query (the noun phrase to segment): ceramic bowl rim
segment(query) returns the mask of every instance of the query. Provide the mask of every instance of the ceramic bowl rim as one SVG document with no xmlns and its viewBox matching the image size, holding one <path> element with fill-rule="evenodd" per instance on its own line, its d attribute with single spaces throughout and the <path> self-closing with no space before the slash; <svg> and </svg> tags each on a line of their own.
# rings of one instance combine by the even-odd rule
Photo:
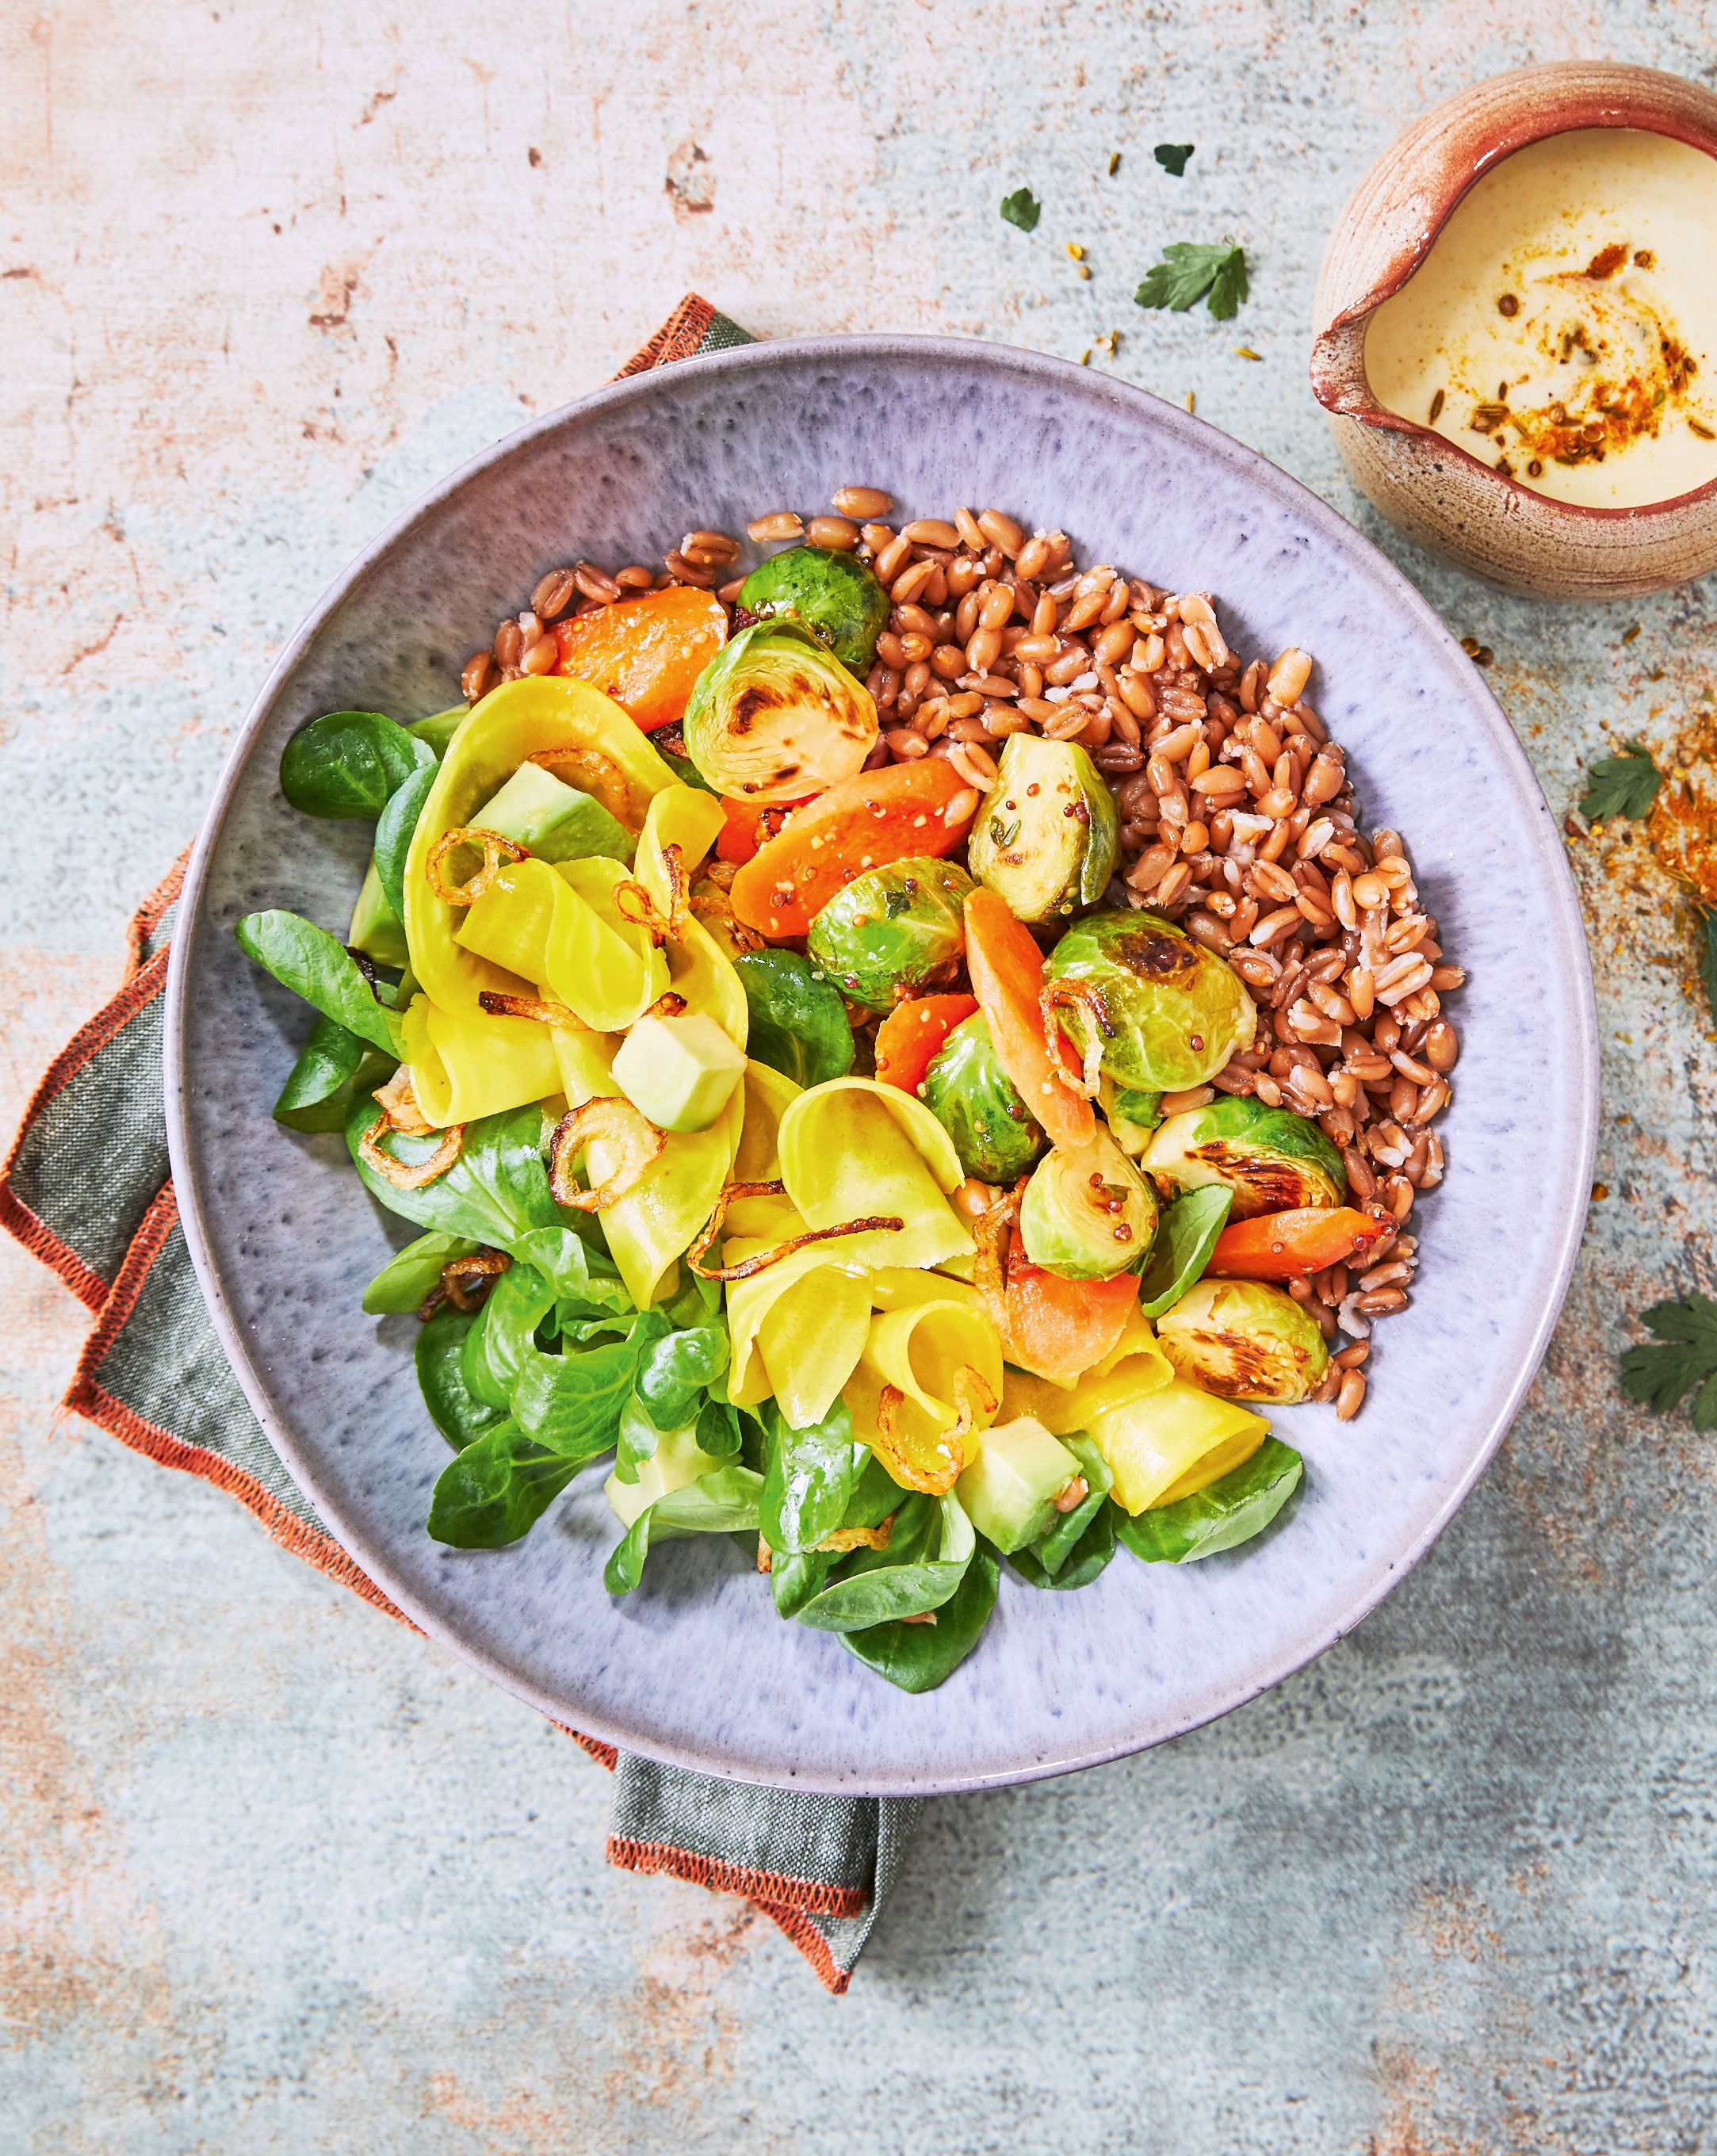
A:
<svg viewBox="0 0 1717 2156">
<path fill-rule="evenodd" d="M 1055 388 L 1074 386 L 1127 408 L 1146 403 L 1155 424 L 1194 440 L 1200 454 L 1225 459 L 1257 487 L 1287 503 L 1324 544 L 1360 558 L 1421 628 L 1458 654 L 1460 645 L 1421 594 L 1367 538 L 1320 498 L 1257 451 L 1135 386 L 1046 355 L 974 340 L 896 333 L 768 340 L 625 377 L 534 419 L 460 464 L 388 524 L 328 585 L 285 644 L 239 728 L 209 799 L 188 864 L 172 945 L 165 994 L 163 1061 L 168 1152 L 186 1244 L 218 1340 L 270 1442 L 342 1546 L 414 1624 L 473 1668 L 558 1722 L 573 1714 L 583 1735 L 692 1770 L 776 1787 L 783 1784 L 725 1756 L 700 1755 L 696 1738 L 664 1746 L 545 1693 L 424 1608 L 356 1522 L 342 1519 L 272 1401 L 226 1299 L 205 1229 L 184 1063 L 187 1011 L 194 979 L 188 955 L 214 849 L 257 742 L 304 656 L 328 619 L 412 529 L 475 478 L 542 438 L 609 411 L 673 393 L 675 381 L 766 372 L 787 362 L 909 362 L 1024 374 Z M 1465 1501 L 1515 1418 L 1555 1329 L 1581 1243 L 1596 1141 L 1599 1097 L 1597 1020 L 1587 947 L 1575 891 L 1531 766 L 1494 698 L 1478 682 L 1473 710 L 1489 734 L 1496 779 L 1524 801 L 1540 840 L 1536 873 L 1551 875 L 1565 973 L 1579 991 L 1580 1072 L 1570 1096 L 1576 1155 L 1555 1260 L 1537 1314 L 1516 1353 L 1514 1374 L 1462 1471 L 1397 1561 L 1380 1568 L 1336 1620 L 1293 1640 L 1247 1680 L 1157 1734 L 1076 1748 L 1067 1755 L 950 1774 L 931 1765 L 894 1776 L 872 1794 L 932 1795 L 1046 1779 L 1127 1757 L 1232 1712 L 1315 1660 L 1371 1611 L 1422 1558 Z M 813 1765 L 791 1779 L 795 1788 L 852 1795 L 852 1778 Z"/>
</svg>

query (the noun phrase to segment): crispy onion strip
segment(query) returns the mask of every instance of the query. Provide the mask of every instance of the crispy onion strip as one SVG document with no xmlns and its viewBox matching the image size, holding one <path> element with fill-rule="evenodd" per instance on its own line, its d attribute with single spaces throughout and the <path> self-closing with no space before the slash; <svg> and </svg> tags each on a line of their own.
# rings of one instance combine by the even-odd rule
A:
<svg viewBox="0 0 1717 2156">
<path fill-rule="evenodd" d="M 556 1127 L 550 1143 L 549 1179 L 553 1197 L 562 1204 L 588 1212 L 601 1212 L 627 1194 L 666 1147 L 666 1134 L 649 1122 L 631 1102 L 616 1096 L 598 1096 L 568 1113 Z M 623 1148 L 621 1163 L 603 1183 L 588 1190 L 578 1188 L 572 1175 L 576 1158 L 594 1139 L 609 1139 Z"/>
<path fill-rule="evenodd" d="M 946 1434 L 947 1437 L 961 1444 L 974 1428 L 979 1414 L 994 1416 L 999 1404 L 998 1398 L 982 1373 L 971 1365 L 962 1365 L 955 1373 L 953 1388 L 958 1411 L 956 1422 Z"/>
<path fill-rule="evenodd" d="M 769 948 L 766 939 L 738 920 L 725 894 L 717 888 L 690 897 L 687 908 L 692 916 L 717 922 L 721 934 L 743 953 Z"/>
<path fill-rule="evenodd" d="M 415 1136 L 429 1135 L 435 1128 L 424 1116 L 416 1099 L 413 1074 L 409 1065 L 401 1065 L 387 1084 L 373 1093 L 372 1097 L 382 1109 L 389 1127 L 403 1133 Z"/>
<path fill-rule="evenodd" d="M 835 1529 L 815 1546 L 816 1551 L 846 1553 L 860 1548 L 884 1551 L 890 1546 L 894 1514 L 890 1513 L 877 1527 Z"/>
<path fill-rule="evenodd" d="M 462 1123 L 448 1126 L 436 1150 L 420 1163 L 403 1163 L 383 1149 L 378 1139 L 396 1127 L 385 1108 L 359 1140 L 359 1158 L 384 1181 L 400 1191 L 422 1188 L 446 1172 L 459 1158 L 465 1129 Z"/>
<path fill-rule="evenodd" d="M 673 1018 L 683 1015 L 688 1007 L 686 997 L 669 990 L 649 1007 L 645 1015 L 662 1018 Z"/>
<path fill-rule="evenodd" d="M 618 764 L 595 750 L 574 746 L 538 752 L 527 759 L 591 796 L 629 830 L 635 830 L 636 825 L 632 814 L 630 788 Z"/>
<path fill-rule="evenodd" d="M 925 1494 L 941 1496 L 952 1489 L 966 1464 L 964 1444 L 954 1430 L 940 1433 L 930 1443 L 938 1459 L 935 1466 L 924 1462 L 922 1449 L 904 1435 L 899 1426 L 905 1396 L 900 1389 L 886 1383 L 881 1389 L 876 1414 L 877 1429 L 874 1448 L 882 1457 L 884 1465 L 896 1481 Z"/>
<path fill-rule="evenodd" d="M 1048 982 L 1040 993 L 1040 1009 L 1046 1045 L 1056 1075 L 1068 1089 L 1095 1100 L 1099 1091 L 1101 1060 L 1108 1030 L 1107 1014 L 1099 992 L 1092 983 L 1067 981 Z M 1061 1053 L 1062 1031 L 1056 1014 L 1059 1010 L 1072 1007 L 1081 1010 L 1087 1023 L 1082 1075 L 1077 1079 L 1066 1070 Z"/>
<path fill-rule="evenodd" d="M 431 845 L 425 865 L 425 875 L 435 896 L 447 904 L 470 907 L 490 886 L 504 863 L 519 862 L 530 858 L 528 849 L 499 834 L 478 826 L 453 828 L 443 833 Z M 481 868 L 465 884 L 449 884 L 443 871 L 447 856 L 465 844 L 481 848 L 483 857 Z"/>
<path fill-rule="evenodd" d="M 511 1267 L 512 1259 L 506 1253 L 487 1247 L 450 1261 L 442 1268 L 437 1285 L 418 1307 L 417 1317 L 425 1322 L 443 1303 L 450 1302 L 460 1312 L 469 1313 L 480 1308 L 493 1281 Z"/>
<path fill-rule="evenodd" d="M 721 1191 L 707 1225 L 686 1254 L 688 1266 L 698 1277 L 712 1281 L 738 1281 L 753 1277 L 799 1249 L 818 1242 L 874 1230 L 900 1231 L 905 1224 L 900 1216 L 871 1216 L 801 1234 L 729 1266 L 707 1267 L 701 1261 L 719 1237 L 728 1207 L 741 1198 L 784 1196 L 784 1185 L 779 1181 L 728 1183 Z"/>
<path fill-rule="evenodd" d="M 486 990 L 479 993 L 480 1007 L 488 1014 L 517 1017 L 553 1026 L 560 1026 L 583 1031 L 590 1031 L 568 1007 L 556 1002 Z"/>
<path fill-rule="evenodd" d="M 647 888 L 631 879 L 618 884 L 613 895 L 615 909 L 630 922 L 645 927 L 656 947 L 669 940 L 683 941 L 688 913 L 689 880 L 685 870 L 681 849 L 670 843 L 661 849 L 669 891 L 669 903 L 666 915 L 659 909 Z"/>
</svg>

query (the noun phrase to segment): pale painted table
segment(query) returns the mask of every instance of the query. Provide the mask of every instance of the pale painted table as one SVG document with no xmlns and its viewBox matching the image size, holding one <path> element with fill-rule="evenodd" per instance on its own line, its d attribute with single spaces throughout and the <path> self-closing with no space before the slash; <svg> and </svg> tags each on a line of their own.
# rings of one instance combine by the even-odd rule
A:
<svg viewBox="0 0 1717 2156">
<path fill-rule="evenodd" d="M 1271 1697 L 1166 1752 L 1056 1785 L 938 1805 L 850 1996 L 835 2003 L 743 1905 L 604 1867 L 605 1779 L 525 1710 L 281 1553 L 231 1502 L 54 1415 L 83 1328 L 69 1297 L 8 1245 L 0 1484 L 0 2145 L 11 2155 L 536 2156 L 665 2149 L 1148 2150 L 1154 2156 L 1601 2156 L 1709 2147 L 1717 2112 L 1711 1908 L 1717 1772 L 1710 1693 L 1717 1448 L 1622 1404 L 1613 1373 L 1630 1312 L 1711 1276 L 1711 1047 L 1667 885 L 1610 872 L 1581 844 L 1606 1048 L 1605 1184 L 1566 1317 L 1527 1413 L 1467 1510 L 1420 1572 L 1349 1642 Z M 125 916 L 185 843 L 235 721 L 299 613 L 344 559 L 434 476 L 522 418 L 597 384 L 690 286 L 759 331 L 948 329 L 1073 356 L 1118 326 L 1121 373 L 1198 408 L 1355 513 L 1304 378 L 1311 289 L 1322 238 L 1359 171 L 1410 116 L 1470 79 L 1520 62 L 1602 52 L 1711 77 L 1711 16 L 1698 6 L 1213 5 L 846 5 L 355 8 L 52 3 L 0 18 L 0 330 L 5 408 L 3 791 L 12 861 L 1 1058 L 8 1127 L 41 1065 L 116 978 Z M 1661 746 L 1711 703 L 1713 588 L 1583 615 L 1505 600 L 1416 555 L 1362 517 L 1458 629 L 1495 647 L 1494 684 L 1560 814 L 1607 733 L 1641 731 Z M 1129 295 L 1163 240 L 1235 234 L 1248 247 L 1255 297 L 1235 326 L 1139 313 Z M 1031 240 L 1000 223 L 998 198 L 1023 181 L 1046 205 Z M 1151 163 L 1159 139 L 1199 146 L 1183 182 Z"/>
</svg>

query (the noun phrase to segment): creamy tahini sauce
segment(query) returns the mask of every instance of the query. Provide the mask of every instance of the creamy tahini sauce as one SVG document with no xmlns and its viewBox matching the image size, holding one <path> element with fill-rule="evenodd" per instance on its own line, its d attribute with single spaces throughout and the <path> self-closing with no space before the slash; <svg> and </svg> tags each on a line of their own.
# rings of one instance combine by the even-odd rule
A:
<svg viewBox="0 0 1717 2156">
<path fill-rule="evenodd" d="M 1717 478 L 1717 159 L 1668 137 L 1636 130 L 1590 129 L 1558 135 L 1514 153 L 1469 189 L 1407 284 L 1379 308 L 1368 326 L 1365 360 L 1372 390 L 1386 409 L 1428 425 L 1460 447 L 1547 497 L 1592 506 L 1623 507 L 1670 500 Z"/>
</svg>

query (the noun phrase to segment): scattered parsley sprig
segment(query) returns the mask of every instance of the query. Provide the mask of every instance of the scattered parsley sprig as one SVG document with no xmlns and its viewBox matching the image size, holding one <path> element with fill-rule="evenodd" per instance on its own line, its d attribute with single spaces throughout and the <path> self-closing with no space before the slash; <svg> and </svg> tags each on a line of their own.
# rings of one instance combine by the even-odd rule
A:
<svg viewBox="0 0 1717 2156">
<path fill-rule="evenodd" d="M 1588 767 L 1588 789 L 1578 804 L 1578 812 L 1589 824 L 1619 816 L 1637 819 L 1650 814 L 1663 778 L 1645 746 L 1636 740 L 1627 742 L 1622 753 L 1599 759 Z"/>
<path fill-rule="evenodd" d="M 1154 159 L 1170 175 L 1178 177 L 1184 176 L 1187 162 L 1195 153 L 1195 145 L 1161 143 L 1154 146 L 1153 152 Z"/>
<path fill-rule="evenodd" d="M 1041 204 L 1027 187 L 1021 187 L 1003 198 L 1000 206 L 1000 214 L 1004 220 L 1027 233 L 1034 231 L 1041 218 Z"/>
<path fill-rule="evenodd" d="M 1683 1303 L 1664 1301 L 1643 1312 L 1641 1320 L 1663 1345 L 1637 1345 L 1627 1350 L 1622 1358 L 1622 1386 L 1628 1398 L 1659 1413 L 1672 1410 L 1696 1384 L 1691 1407 L 1692 1425 L 1701 1433 L 1717 1430 L 1717 1303 L 1696 1292 Z"/>
<path fill-rule="evenodd" d="M 1201 298 L 1206 299 L 1210 314 L 1217 320 L 1231 320 L 1249 293 L 1244 249 L 1236 244 L 1210 244 L 1176 242 L 1164 248 L 1164 259 L 1150 270 L 1135 293 L 1135 302 L 1143 308 L 1186 312 Z"/>
</svg>

